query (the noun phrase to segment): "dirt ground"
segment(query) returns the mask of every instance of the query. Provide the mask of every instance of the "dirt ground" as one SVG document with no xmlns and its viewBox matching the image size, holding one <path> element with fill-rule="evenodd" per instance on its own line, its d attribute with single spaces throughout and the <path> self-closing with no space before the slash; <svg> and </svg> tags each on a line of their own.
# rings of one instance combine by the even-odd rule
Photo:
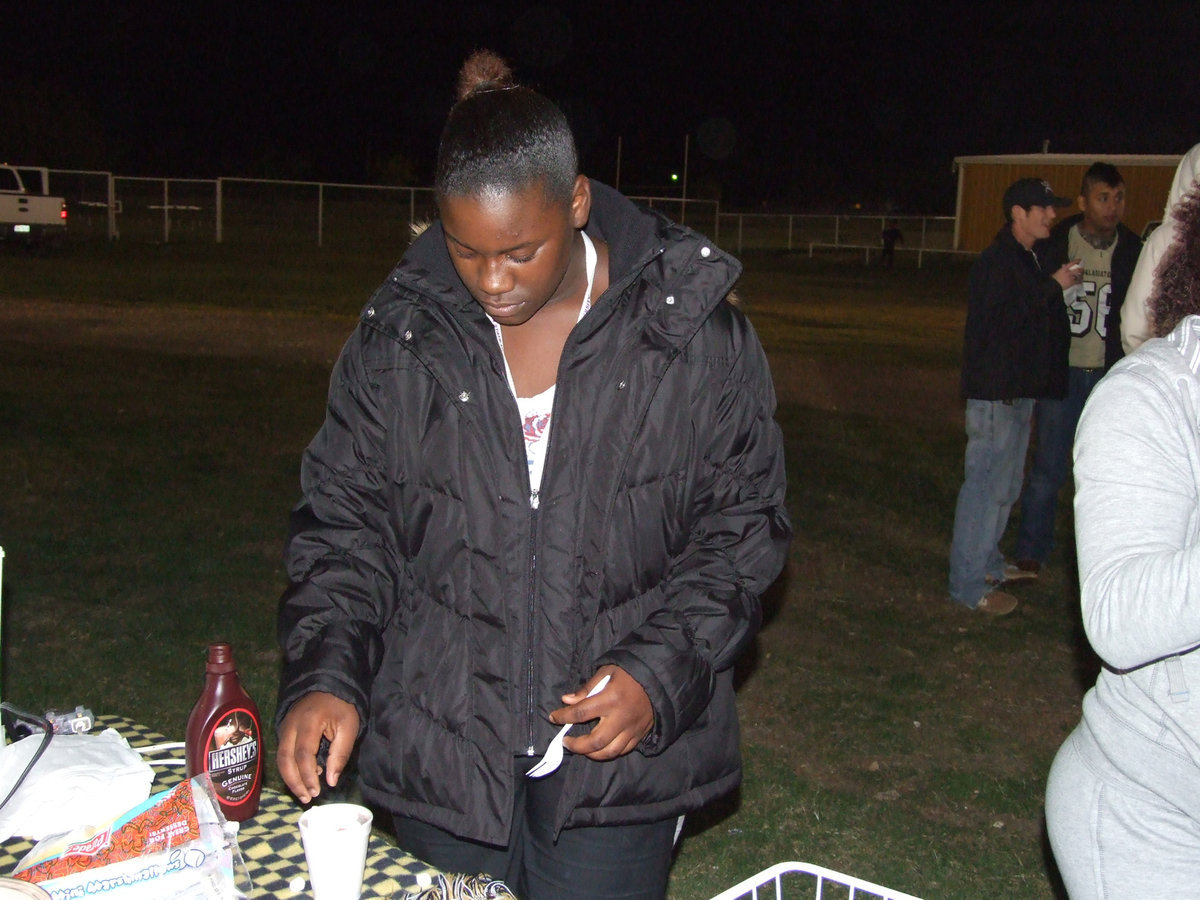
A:
<svg viewBox="0 0 1200 900">
<path fill-rule="evenodd" d="M 0 329 L 7 337 L 46 346 L 105 346 L 189 355 L 210 355 L 300 361 L 331 367 L 355 322 L 351 317 L 160 305 L 150 306 L 0 299 Z M 963 409 L 958 393 L 958 372 L 951 369 L 918 369 L 887 366 L 864 369 L 861 363 L 790 357 L 775 363 L 773 372 L 780 401 L 816 408 L 935 423 L 962 423 Z"/>
</svg>

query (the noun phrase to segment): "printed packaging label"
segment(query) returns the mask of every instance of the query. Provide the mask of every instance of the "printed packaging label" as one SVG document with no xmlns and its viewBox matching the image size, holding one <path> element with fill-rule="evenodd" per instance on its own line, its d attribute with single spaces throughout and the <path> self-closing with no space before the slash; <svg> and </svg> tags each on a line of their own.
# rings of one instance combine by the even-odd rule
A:
<svg viewBox="0 0 1200 900">
<path fill-rule="evenodd" d="M 235 807 L 251 798 L 259 775 L 259 755 L 261 743 L 258 724 L 252 713 L 242 707 L 229 711 L 218 720 L 205 742 L 205 761 L 216 793 L 222 804 Z"/>
</svg>

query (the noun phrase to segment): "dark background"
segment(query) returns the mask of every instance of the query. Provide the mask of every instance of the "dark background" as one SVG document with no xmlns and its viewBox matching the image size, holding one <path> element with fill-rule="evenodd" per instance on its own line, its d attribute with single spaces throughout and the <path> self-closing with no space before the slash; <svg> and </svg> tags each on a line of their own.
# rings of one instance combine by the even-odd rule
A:
<svg viewBox="0 0 1200 900">
<path fill-rule="evenodd" d="M 238 176 L 425 185 L 430 182 L 440 127 L 451 102 L 456 72 L 471 49 L 492 48 L 510 60 L 521 80 L 542 90 L 565 108 L 579 139 L 585 173 L 612 184 L 621 139 L 620 185 L 627 193 L 677 193 L 688 135 L 688 195 L 719 197 L 728 208 L 819 211 L 853 209 L 937 213 L 953 212 L 955 155 L 1049 151 L 1063 154 L 1182 153 L 1200 138 L 1200 3 L 1030 2 L 919 3 L 912 0 L 720 4 L 593 2 L 258 3 L 127 0 L 120 3 L 8 0 L 0 33 L 0 161 L 65 168 L 94 168 L 129 175 L 188 177 Z"/>
</svg>

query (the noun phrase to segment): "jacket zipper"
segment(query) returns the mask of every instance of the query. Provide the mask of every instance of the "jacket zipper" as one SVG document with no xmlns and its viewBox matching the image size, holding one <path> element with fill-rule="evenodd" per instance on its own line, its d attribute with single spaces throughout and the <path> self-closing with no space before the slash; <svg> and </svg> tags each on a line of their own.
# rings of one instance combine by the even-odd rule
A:
<svg viewBox="0 0 1200 900">
<path fill-rule="evenodd" d="M 527 733 L 528 737 L 526 755 L 531 757 L 536 755 L 534 718 L 535 714 L 535 656 L 534 645 L 536 633 L 537 558 L 536 543 L 538 516 L 537 493 L 531 490 L 530 501 L 530 530 L 528 564 L 528 586 L 527 663 Z"/>
<path fill-rule="evenodd" d="M 526 755 L 533 758 L 537 753 L 535 739 L 536 694 L 535 681 L 535 648 L 537 611 L 537 545 L 538 513 L 540 504 L 539 493 L 529 483 L 530 529 L 528 564 L 528 586 L 527 665 L 527 740 Z M 657 247 L 616 286 L 619 293 L 635 280 L 637 274 L 656 257 L 665 251 L 662 247 Z M 545 453 L 546 463 L 550 461 L 556 432 L 552 427 Z M 557 413 L 559 400 L 557 392 L 552 407 L 552 422 Z M 503 349 L 498 347 L 501 358 L 501 366 L 504 366 Z M 611 283 L 605 295 L 614 289 Z M 564 362 L 560 359 L 560 374 Z M 560 381 L 556 372 L 556 384 Z M 566 356 L 566 345 L 562 354 Z"/>
</svg>

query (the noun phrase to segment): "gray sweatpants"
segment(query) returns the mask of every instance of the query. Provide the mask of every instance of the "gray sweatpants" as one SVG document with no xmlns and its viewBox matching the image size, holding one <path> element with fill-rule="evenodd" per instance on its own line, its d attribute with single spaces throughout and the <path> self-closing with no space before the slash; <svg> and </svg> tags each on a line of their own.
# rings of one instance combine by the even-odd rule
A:
<svg viewBox="0 0 1200 900">
<path fill-rule="evenodd" d="M 1081 739 L 1078 727 L 1062 745 L 1051 767 L 1046 794 L 1046 819 L 1051 846 L 1065 885 L 1072 900 L 1196 896 L 1200 888 L 1200 823 L 1173 804 L 1122 777 L 1117 770 L 1088 752 L 1088 741 Z"/>
</svg>

